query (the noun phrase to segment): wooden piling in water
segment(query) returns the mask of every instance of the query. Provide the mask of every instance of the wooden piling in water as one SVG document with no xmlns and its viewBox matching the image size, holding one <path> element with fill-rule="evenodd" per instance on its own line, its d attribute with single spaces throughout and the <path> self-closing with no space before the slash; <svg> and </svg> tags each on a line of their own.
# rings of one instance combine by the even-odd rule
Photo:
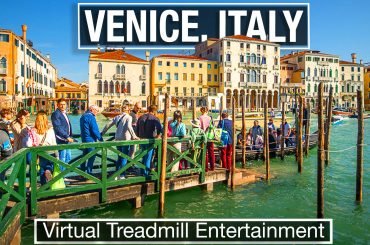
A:
<svg viewBox="0 0 370 245">
<path fill-rule="evenodd" d="M 307 157 L 309 152 L 309 148 L 310 134 L 310 127 L 311 113 L 311 109 L 309 99 L 307 103 L 306 102 L 307 116 L 305 126 L 305 150 L 304 148 L 305 156 Z"/>
<path fill-rule="evenodd" d="M 167 93 L 165 95 L 165 105 L 163 123 L 164 121 L 164 127 L 162 137 L 162 141 L 161 162 L 160 183 L 158 210 L 158 217 L 164 217 L 165 199 L 165 192 L 166 174 L 166 170 L 167 150 L 167 137 L 168 125 L 169 103 L 169 97 Z"/>
<path fill-rule="evenodd" d="M 235 187 L 235 173 L 236 155 L 236 128 L 235 121 L 236 117 L 235 112 L 236 108 L 236 103 L 235 96 L 233 96 L 232 99 L 232 138 L 233 142 L 232 147 L 232 157 L 231 176 L 231 188 L 234 189 Z"/>
<path fill-rule="evenodd" d="M 302 173 L 303 165 L 303 123 L 303 114 L 304 104 L 302 96 L 299 96 L 299 109 L 298 128 L 297 135 L 298 140 L 296 145 L 297 149 L 298 171 L 300 173 Z"/>
<path fill-rule="evenodd" d="M 270 165 L 269 150 L 269 145 L 268 126 L 268 103 L 269 102 L 265 101 L 264 106 L 264 154 L 265 160 L 264 158 L 266 170 L 266 181 L 269 180 Z"/>
<path fill-rule="evenodd" d="M 362 196 L 363 174 L 363 155 L 364 133 L 364 127 L 363 106 L 362 93 L 359 89 L 357 92 L 357 99 L 358 121 L 358 128 L 357 149 L 357 159 L 356 180 L 356 201 L 359 203 L 363 202 L 362 201 Z"/>
<path fill-rule="evenodd" d="M 324 161 L 325 157 L 324 150 L 324 126 L 323 103 L 323 84 L 322 81 L 319 85 L 318 100 L 318 148 L 317 159 L 318 163 L 317 174 L 317 218 L 324 218 Z"/>
<path fill-rule="evenodd" d="M 326 124 L 325 137 L 325 142 L 324 146 L 325 152 L 325 165 L 328 165 L 329 161 L 329 155 L 330 137 L 331 125 L 332 113 L 333 95 L 333 88 L 334 87 L 330 86 L 329 95 L 327 106 Z"/>
<path fill-rule="evenodd" d="M 193 122 L 196 118 L 196 101 L 193 97 L 192 102 L 193 105 L 192 110 L 192 116 Z"/>
<path fill-rule="evenodd" d="M 244 94 L 242 97 L 242 168 L 245 168 L 246 162 L 246 133 L 245 116 L 245 109 L 246 103 L 245 105 L 246 99 Z"/>
<path fill-rule="evenodd" d="M 223 96 L 221 96 L 220 101 L 220 108 L 219 115 L 219 119 L 220 121 L 222 117 L 221 117 L 223 110 Z"/>
<path fill-rule="evenodd" d="M 285 124 L 284 126 L 285 120 L 285 102 L 282 102 L 282 121 L 281 126 L 282 124 L 281 131 L 281 143 L 280 141 L 281 145 L 281 160 L 284 160 L 284 149 L 285 139 L 284 130 Z"/>
</svg>

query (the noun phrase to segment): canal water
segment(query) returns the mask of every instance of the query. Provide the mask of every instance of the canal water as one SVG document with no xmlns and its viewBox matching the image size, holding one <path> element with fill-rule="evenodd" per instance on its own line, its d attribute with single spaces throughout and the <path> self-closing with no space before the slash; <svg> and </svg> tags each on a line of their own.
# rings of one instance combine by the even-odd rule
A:
<svg viewBox="0 0 370 245">
<path fill-rule="evenodd" d="M 276 177 L 268 183 L 263 181 L 238 187 L 233 191 L 223 184 L 217 184 L 213 192 L 208 193 L 196 188 L 166 193 L 166 218 L 316 218 L 316 192 L 317 148 L 310 150 L 309 158 L 304 158 L 304 166 L 302 175 L 297 173 L 297 165 L 293 156 L 287 156 L 284 161 L 277 159 L 271 160 L 271 174 Z M 331 153 L 329 166 L 325 168 L 325 218 L 333 218 L 334 234 L 334 244 L 370 244 L 370 137 L 365 137 L 364 158 L 364 171 L 363 202 L 360 206 L 355 203 L 356 155 L 356 148 L 341 152 Z M 63 214 L 61 218 L 156 218 L 158 195 L 146 197 L 144 207 L 134 210 L 127 201 Z M 331 150 L 342 150 L 356 145 L 357 137 L 357 119 L 347 119 L 341 124 L 332 127 L 331 144 Z M 33 244 L 33 222 L 29 222 L 22 228 L 22 244 Z M 256 169 L 264 170 L 263 162 L 259 161 L 248 162 L 248 167 Z M 71 120 L 75 126 L 75 133 L 79 133 L 78 124 L 79 116 L 71 116 Z M 370 136 L 370 120 L 365 120 L 365 135 Z M 102 116 L 98 116 L 98 121 L 101 128 L 107 121 Z M 311 123 L 316 124 L 317 120 Z"/>
</svg>

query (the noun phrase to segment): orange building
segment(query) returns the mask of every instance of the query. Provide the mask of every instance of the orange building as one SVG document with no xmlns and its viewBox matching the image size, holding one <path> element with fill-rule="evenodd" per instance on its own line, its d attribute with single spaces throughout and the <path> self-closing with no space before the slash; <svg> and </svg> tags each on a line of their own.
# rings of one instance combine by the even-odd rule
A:
<svg viewBox="0 0 370 245">
<path fill-rule="evenodd" d="M 298 65 L 293 63 L 289 63 L 288 61 L 281 61 L 280 66 L 280 75 L 281 81 L 280 86 L 280 90 L 279 94 L 282 96 L 286 96 L 286 108 L 284 108 L 288 110 L 293 108 L 299 95 L 305 95 L 305 73 L 303 69 L 298 69 Z"/>
</svg>

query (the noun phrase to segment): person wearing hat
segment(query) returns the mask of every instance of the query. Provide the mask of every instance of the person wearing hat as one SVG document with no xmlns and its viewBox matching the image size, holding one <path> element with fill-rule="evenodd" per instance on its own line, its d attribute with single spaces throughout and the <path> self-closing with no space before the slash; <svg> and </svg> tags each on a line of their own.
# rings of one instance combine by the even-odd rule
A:
<svg viewBox="0 0 370 245">
<path fill-rule="evenodd" d="M 232 161 L 232 153 L 233 155 L 232 148 L 233 141 L 232 126 L 232 122 L 228 117 L 228 113 L 224 112 L 221 115 L 221 119 L 218 124 L 218 128 L 222 128 L 223 133 L 222 134 L 227 134 L 227 142 L 223 142 L 223 147 L 220 148 L 220 156 L 222 164 L 222 167 L 227 169 L 229 170 L 231 169 Z M 221 134 L 221 140 L 223 138 Z"/>
</svg>

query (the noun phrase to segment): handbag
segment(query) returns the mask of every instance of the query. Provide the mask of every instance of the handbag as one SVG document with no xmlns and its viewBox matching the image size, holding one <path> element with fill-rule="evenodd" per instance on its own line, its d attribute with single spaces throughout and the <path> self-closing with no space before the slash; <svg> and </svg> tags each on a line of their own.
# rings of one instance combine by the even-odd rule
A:
<svg viewBox="0 0 370 245">
<path fill-rule="evenodd" d="M 213 121 L 212 117 L 211 120 L 210 124 L 205 133 L 208 140 L 213 140 L 219 142 L 221 139 L 221 135 L 222 129 L 218 128 L 215 127 Z"/>
</svg>

